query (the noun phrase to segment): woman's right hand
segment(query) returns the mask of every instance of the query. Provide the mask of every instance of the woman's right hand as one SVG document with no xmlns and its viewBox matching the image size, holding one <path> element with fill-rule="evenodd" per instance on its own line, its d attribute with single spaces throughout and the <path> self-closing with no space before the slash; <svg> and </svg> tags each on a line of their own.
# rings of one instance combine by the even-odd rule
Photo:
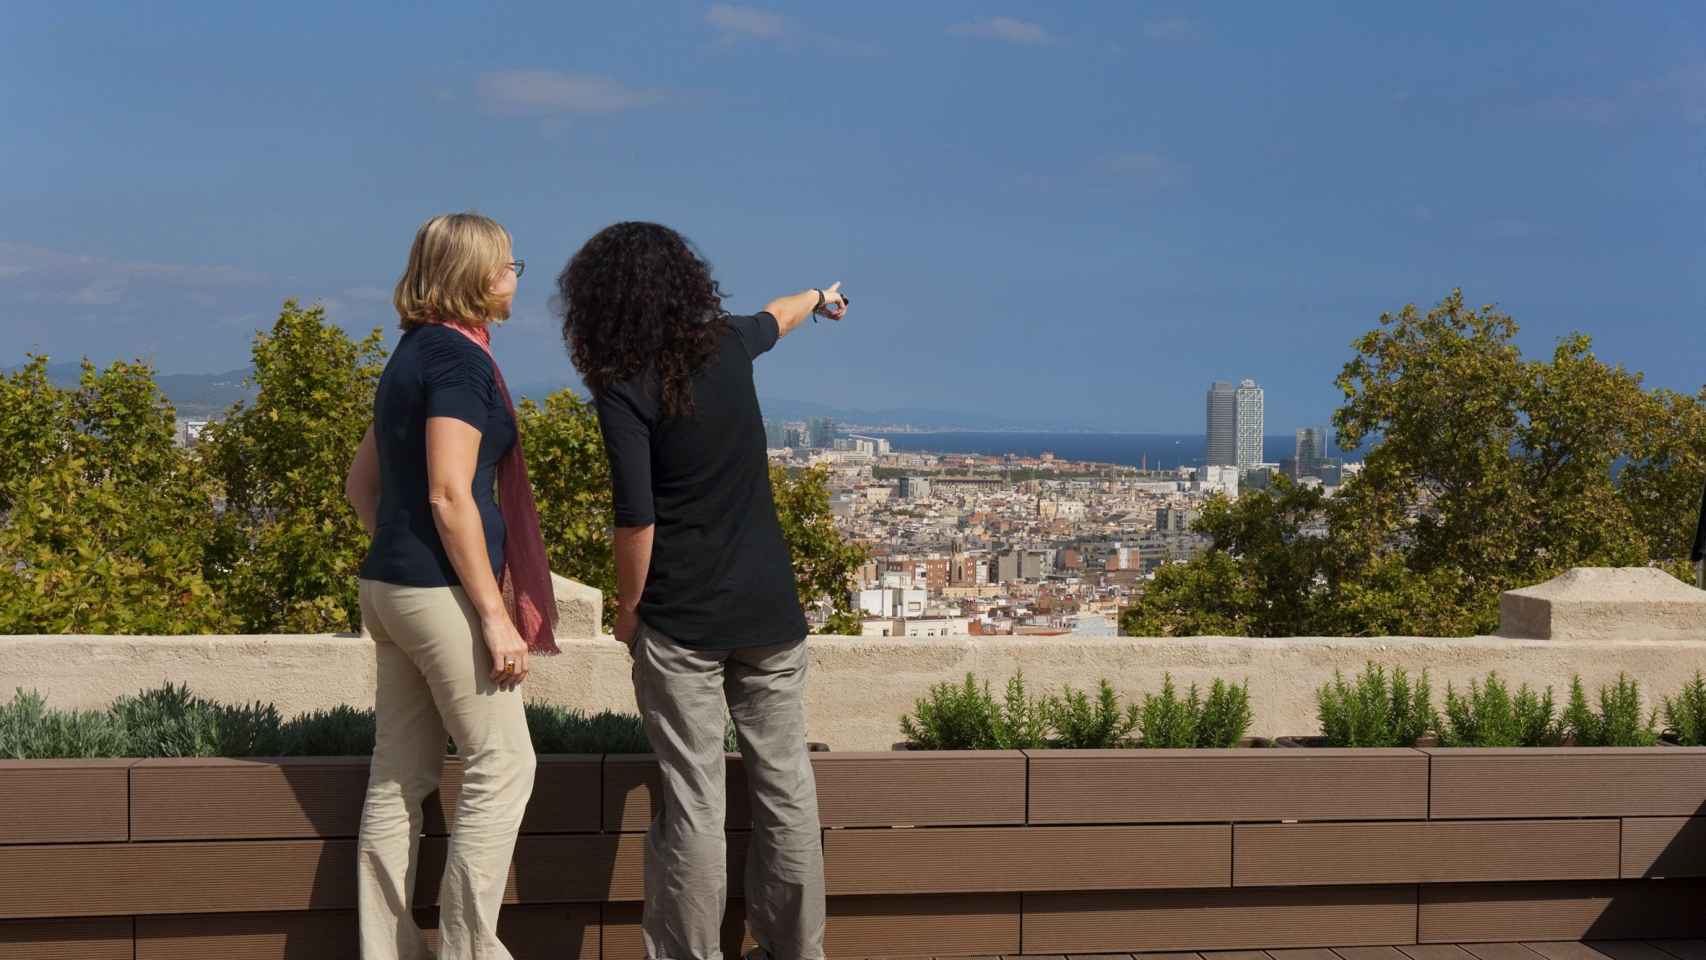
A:
<svg viewBox="0 0 1706 960">
<path fill-rule="evenodd" d="M 528 648 L 506 612 L 482 617 L 482 633 L 487 647 L 492 657 L 493 667 L 490 676 L 503 690 L 513 690 L 526 678 L 530 669 Z"/>
<path fill-rule="evenodd" d="M 837 322 L 844 317 L 848 306 L 848 300 L 839 292 L 840 280 L 828 287 L 822 289 L 824 303 L 814 311 Z"/>
</svg>

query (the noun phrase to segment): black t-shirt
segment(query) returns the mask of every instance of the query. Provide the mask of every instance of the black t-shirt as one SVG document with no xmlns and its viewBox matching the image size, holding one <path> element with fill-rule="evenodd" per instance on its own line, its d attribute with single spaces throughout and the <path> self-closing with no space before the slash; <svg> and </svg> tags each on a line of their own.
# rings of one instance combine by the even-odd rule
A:
<svg viewBox="0 0 1706 960">
<path fill-rule="evenodd" d="M 659 383 L 655 370 L 604 390 L 595 401 L 611 469 L 617 527 L 655 526 L 652 560 L 637 614 L 644 623 L 685 646 L 722 649 L 798 642 L 808 632 L 772 496 L 762 421 L 752 375 L 752 361 L 775 345 L 780 333 L 774 316 L 762 314 L 731 318 L 718 350 L 692 381 L 695 411 L 690 417 L 661 417 Z"/>
<path fill-rule="evenodd" d="M 514 418 L 497 389 L 493 361 L 481 347 L 456 330 L 430 323 L 405 332 L 379 380 L 373 410 L 381 485 L 376 532 L 360 572 L 362 578 L 407 586 L 445 586 L 461 584 L 440 539 L 429 502 L 426 457 L 426 420 L 431 417 L 455 417 L 481 430 L 472 493 L 481 517 L 494 577 L 501 571 L 505 530 L 494 495 L 496 465 L 517 439 Z"/>
</svg>

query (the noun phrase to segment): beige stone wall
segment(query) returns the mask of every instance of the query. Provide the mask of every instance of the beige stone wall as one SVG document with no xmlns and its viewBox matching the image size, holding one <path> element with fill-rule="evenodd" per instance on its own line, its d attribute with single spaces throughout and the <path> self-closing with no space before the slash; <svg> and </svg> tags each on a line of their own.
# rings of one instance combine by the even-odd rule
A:
<svg viewBox="0 0 1706 960">
<path fill-rule="evenodd" d="M 1065 682 L 1085 688 L 1105 676 L 1125 695 L 1159 688 L 1164 672 L 1183 684 L 1208 682 L 1216 676 L 1249 681 L 1258 735 L 1307 734 L 1316 730 L 1312 691 L 1337 668 L 1350 673 L 1369 659 L 1418 671 L 1426 667 L 1440 690 L 1495 670 L 1514 681 L 1559 685 L 1561 699 L 1574 672 L 1595 686 L 1625 671 L 1641 681 L 1650 698 L 1675 691 L 1696 670 L 1706 670 L 1706 640 L 1543 640 L 1484 637 L 1461 639 L 1402 638 L 1170 639 L 1059 637 L 896 639 L 813 637 L 808 703 L 810 736 L 840 750 L 885 749 L 898 739 L 898 718 L 930 684 L 959 679 L 969 670 L 992 680 L 997 690 L 1014 669 L 1022 668 L 1035 689 L 1056 689 Z M 106 637 L 50 636 L 0 637 L 0 691 L 35 688 L 60 707 L 100 707 L 115 696 L 166 681 L 188 684 L 200 694 L 234 702 L 269 699 L 286 712 L 372 702 L 373 666 L 371 640 L 345 636 Z M 607 638 L 562 641 L 564 654 L 538 663 L 527 688 L 537 698 L 590 710 L 634 710 L 626 649 Z"/>
</svg>

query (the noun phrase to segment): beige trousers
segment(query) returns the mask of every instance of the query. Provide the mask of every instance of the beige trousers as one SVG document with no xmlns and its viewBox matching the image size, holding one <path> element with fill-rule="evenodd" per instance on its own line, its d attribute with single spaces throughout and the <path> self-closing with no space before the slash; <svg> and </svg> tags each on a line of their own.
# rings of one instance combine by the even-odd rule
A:
<svg viewBox="0 0 1706 960">
<path fill-rule="evenodd" d="M 517 835 L 533 785 L 535 762 L 520 690 L 502 691 L 490 677 L 490 660 L 474 609 L 460 587 L 414 588 L 363 579 L 360 584 L 361 615 L 375 643 L 377 666 L 377 737 L 358 840 L 357 887 L 360 946 L 362 960 L 426 960 L 430 955 L 412 915 L 424 799 L 437 788 L 449 734 L 464 762 L 464 777 L 439 890 L 441 960 L 511 960 L 511 953 L 497 940 L 496 927 Z"/>
<path fill-rule="evenodd" d="M 802 700 L 808 660 L 805 641 L 774 646 L 718 650 L 691 649 L 642 624 L 632 642 L 634 686 L 649 740 L 660 764 L 662 801 L 647 838 L 643 938 L 649 960 L 717 960 L 722 956 L 719 935 L 727 903 L 724 736 L 725 706 L 736 727 L 749 791 L 752 824 L 743 883 L 748 925 L 754 939 L 776 960 L 820 960 L 823 956 L 825 894 L 821 831 L 814 774 L 809 759 Z"/>
</svg>

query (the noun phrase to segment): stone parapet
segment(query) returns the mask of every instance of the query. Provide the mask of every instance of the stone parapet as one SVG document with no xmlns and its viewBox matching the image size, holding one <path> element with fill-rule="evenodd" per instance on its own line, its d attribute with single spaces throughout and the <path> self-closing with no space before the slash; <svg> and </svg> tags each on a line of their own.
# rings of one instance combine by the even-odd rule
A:
<svg viewBox="0 0 1706 960">
<path fill-rule="evenodd" d="M 1706 592 L 1681 582 L 1663 571 L 1649 568 L 1575 568 L 1543 584 L 1503 593 L 1500 604 L 1500 636 L 1552 640 L 1706 640 Z"/>
</svg>

